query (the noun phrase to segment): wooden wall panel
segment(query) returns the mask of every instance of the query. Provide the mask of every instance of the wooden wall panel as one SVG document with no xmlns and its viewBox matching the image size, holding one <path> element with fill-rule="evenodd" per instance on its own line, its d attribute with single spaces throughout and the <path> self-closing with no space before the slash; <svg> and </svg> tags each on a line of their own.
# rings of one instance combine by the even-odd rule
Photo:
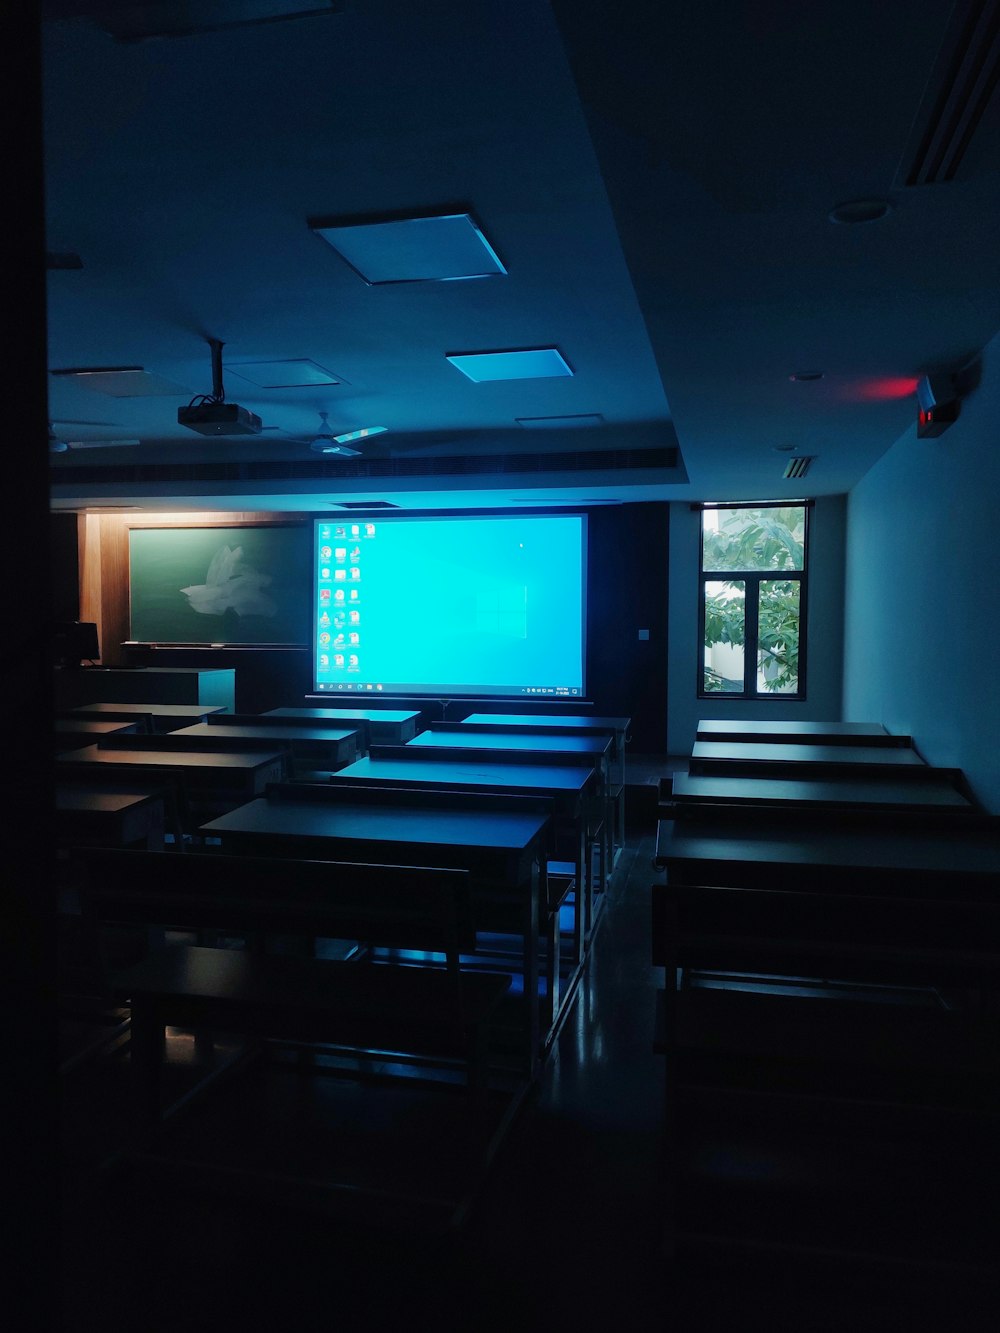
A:
<svg viewBox="0 0 1000 1333">
<path fill-rule="evenodd" d="M 128 636 L 128 545 L 127 530 L 121 517 L 116 515 L 100 517 L 101 546 L 102 661 L 104 665 L 113 666 L 121 665 L 123 660 L 121 645 Z"/>
<path fill-rule="evenodd" d="M 101 587 L 101 520 L 99 515 L 83 514 L 79 516 L 77 534 L 78 540 L 79 596 L 80 620 L 97 623 L 99 643 L 103 656 L 104 644 Z"/>
</svg>

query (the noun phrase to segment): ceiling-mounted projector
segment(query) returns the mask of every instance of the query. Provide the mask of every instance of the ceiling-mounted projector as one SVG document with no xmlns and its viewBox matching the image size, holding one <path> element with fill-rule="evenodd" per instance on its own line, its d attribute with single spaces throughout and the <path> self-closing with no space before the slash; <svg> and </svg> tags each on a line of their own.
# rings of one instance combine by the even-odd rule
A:
<svg viewBox="0 0 1000 1333">
<path fill-rule="evenodd" d="M 212 361 L 213 391 L 211 395 L 199 395 L 187 405 L 178 409 L 177 418 L 178 424 L 207 436 L 259 435 L 262 430 L 262 419 L 248 409 L 233 403 L 226 402 L 222 374 L 222 340 L 208 338 Z"/>
<path fill-rule="evenodd" d="M 256 435 L 262 432 L 262 419 L 251 411 L 234 403 L 222 402 L 210 402 L 178 408 L 177 423 L 205 435 L 213 436 L 228 435 Z"/>
</svg>

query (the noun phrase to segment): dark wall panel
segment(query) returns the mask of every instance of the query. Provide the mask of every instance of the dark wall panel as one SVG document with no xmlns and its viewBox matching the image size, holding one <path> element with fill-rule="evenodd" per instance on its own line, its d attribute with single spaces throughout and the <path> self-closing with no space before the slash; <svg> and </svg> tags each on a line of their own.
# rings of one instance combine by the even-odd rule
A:
<svg viewBox="0 0 1000 1333">
<path fill-rule="evenodd" d="M 627 714 L 633 718 L 631 749 L 638 753 L 666 753 L 667 667 L 667 574 L 669 527 L 669 505 L 650 503 L 600 508 L 590 514 L 590 558 L 588 572 L 588 688 L 596 712 L 610 715 Z M 648 639 L 639 639 L 640 631 L 648 631 Z"/>
<path fill-rule="evenodd" d="M 78 523 L 77 513 L 49 512 L 51 563 L 52 618 L 56 623 L 74 621 L 80 619 Z"/>
</svg>

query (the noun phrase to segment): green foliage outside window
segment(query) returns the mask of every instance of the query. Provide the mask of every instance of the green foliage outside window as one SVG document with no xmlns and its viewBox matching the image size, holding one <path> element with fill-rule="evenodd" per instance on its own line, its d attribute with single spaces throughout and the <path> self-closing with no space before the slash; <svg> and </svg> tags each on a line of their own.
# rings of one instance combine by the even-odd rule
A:
<svg viewBox="0 0 1000 1333">
<path fill-rule="evenodd" d="M 702 571 L 737 572 L 804 570 L 805 510 L 801 505 L 777 508 L 704 511 Z M 770 692 L 797 692 L 799 682 L 800 580 L 775 578 L 759 581 L 758 622 L 756 657 L 758 688 Z M 746 580 L 734 579 L 706 582 L 704 597 L 704 648 L 724 644 L 746 649 Z M 733 687 L 706 664 L 702 677 L 705 692 L 721 692 Z"/>
</svg>

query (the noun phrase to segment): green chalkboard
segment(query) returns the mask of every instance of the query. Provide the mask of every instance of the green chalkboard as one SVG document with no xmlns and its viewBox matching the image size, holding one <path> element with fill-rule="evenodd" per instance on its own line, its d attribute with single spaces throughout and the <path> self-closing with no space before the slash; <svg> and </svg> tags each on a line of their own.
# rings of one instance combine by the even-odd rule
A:
<svg viewBox="0 0 1000 1333">
<path fill-rule="evenodd" d="M 137 642 L 166 643 L 281 644 L 308 645 L 310 640 L 311 532 L 308 524 L 215 527 L 132 528 L 129 533 L 130 598 L 130 639 Z"/>
</svg>

